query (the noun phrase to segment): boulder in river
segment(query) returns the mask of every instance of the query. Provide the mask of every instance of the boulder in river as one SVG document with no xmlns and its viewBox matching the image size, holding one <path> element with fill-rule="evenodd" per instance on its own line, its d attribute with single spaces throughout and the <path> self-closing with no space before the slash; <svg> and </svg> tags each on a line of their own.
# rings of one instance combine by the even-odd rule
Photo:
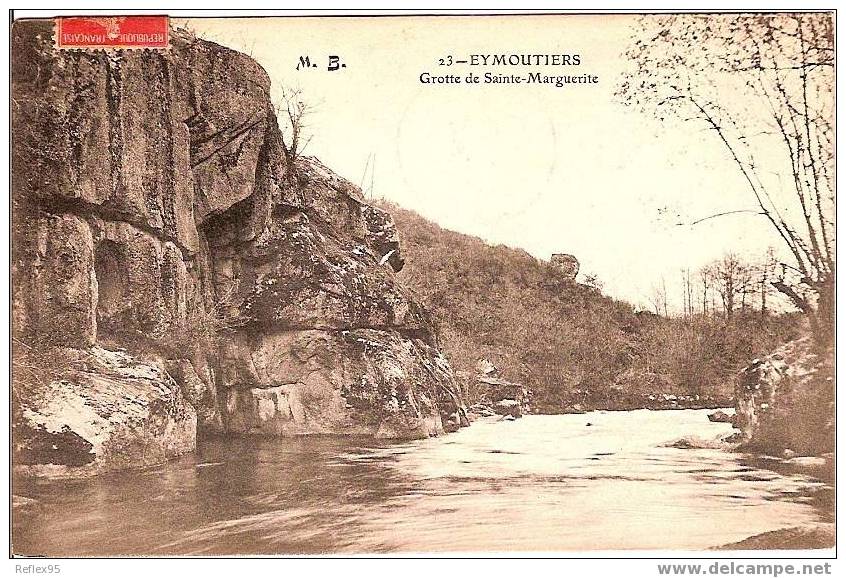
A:
<svg viewBox="0 0 846 578">
<path fill-rule="evenodd" d="M 522 409 L 520 404 L 517 400 L 509 399 L 502 399 L 493 404 L 494 411 L 499 415 L 510 416 L 516 418 L 522 417 Z"/>
<path fill-rule="evenodd" d="M 474 404 L 468 408 L 468 415 L 471 420 L 473 420 L 479 417 L 489 417 L 497 415 L 496 413 L 488 403 L 479 402 Z"/>
<path fill-rule="evenodd" d="M 832 347 L 820 352 L 809 336 L 784 344 L 772 354 L 755 360 L 738 374 L 735 384 L 736 412 L 735 426 L 739 429 L 749 449 L 780 455 L 786 447 L 800 455 L 817 455 L 834 450 L 834 353 Z"/>
<path fill-rule="evenodd" d="M 484 392 L 483 396 L 493 410 L 500 415 L 513 415 L 520 418 L 527 410 L 529 392 L 522 384 L 510 382 L 501 378 L 488 376 L 478 376 L 477 381 Z"/>
<path fill-rule="evenodd" d="M 708 438 L 704 438 L 695 435 L 691 435 L 663 444 L 663 447 L 668 447 L 678 449 L 714 449 L 729 450 L 737 446 L 729 441 L 720 437 Z"/>
<path fill-rule="evenodd" d="M 13 422 L 16 462 L 37 473 L 43 465 L 55 466 L 52 473 L 62 473 L 70 468 L 81 474 L 149 466 L 193 450 L 196 444 L 197 414 L 183 395 L 180 387 L 169 375 L 159 361 L 138 359 L 122 351 L 112 351 L 96 346 L 86 351 L 75 368 L 69 368 L 62 377 L 52 381 L 31 383 L 31 388 L 17 403 Z"/>
<path fill-rule="evenodd" d="M 725 423 L 732 423 L 734 418 L 735 417 L 721 410 L 715 411 L 715 412 L 708 414 L 708 420 L 712 422 Z"/>
</svg>

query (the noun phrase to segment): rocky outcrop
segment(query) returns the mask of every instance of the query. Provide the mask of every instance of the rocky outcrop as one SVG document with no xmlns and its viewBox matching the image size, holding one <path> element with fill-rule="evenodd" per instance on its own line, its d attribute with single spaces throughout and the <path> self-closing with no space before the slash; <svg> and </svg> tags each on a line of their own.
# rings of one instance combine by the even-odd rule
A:
<svg viewBox="0 0 846 578">
<path fill-rule="evenodd" d="M 751 449 L 782 455 L 786 450 L 792 455 L 818 455 L 834 451 L 834 356 L 831 348 L 824 352 L 816 349 L 810 336 L 787 343 L 770 355 L 755 360 L 738 375 L 735 385 L 736 413 L 734 424 L 740 431 L 740 439 Z"/>
<path fill-rule="evenodd" d="M 76 357 L 81 366 L 65 373 L 66 377 L 42 382 L 32 382 L 15 413 L 15 446 L 16 464 L 37 468 L 46 464 L 77 467 L 79 474 L 151 465 L 192 450 L 195 445 L 197 422 L 195 410 L 185 399 L 178 384 L 168 375 L 161 362 L 153 360 L 140 361 L 123 351 L 110 351 L 96 346 Z"/>
<path fill-rule="evenodd" d="M 526 387 L 521 384 L 510 382 L 499 377 L 497 368 L 487 360 L 480 360 L 477 365 L 476 389 L 481 392 L 481 400 L 470 409 L 475 416 L 498 415 L 515 418 L 519 418 L 529 411 L 529 401 L 530 393 Z"/>
<path fill-rule="evenodd" d="M 365 204 L 359 189 L 312 158 L 300 158 L 289 167 L 269 96 L 270 82 L 265 72 L 249 57 L 175 30 L 170 51 L 57 52 L 52 49 L 50 22 L 21 20 L 14 25 L 13 112 L 13 290 L 15 337 L 27 347 L 63 347 L 96 357 L 109 350 L 126 350 L 126 364 L 154 364 L 160 377 L 125 385 L 110 368 L 70 369 L 40 389 L 37 399 L 25 388 L 15 397 L 20 419 L 14 435 L 25 449 L 31 436 L 66 435 L 65 427 L 92 446 L 90 463 L 104 469 L 132 463 L 133 444 L 120 459 L 63 421 L 66 404 L 109 408 L 113 415 L 130 414 L 135 422 L 163 423 L 162 447 L 135 461 L 159 460 L 194 447 L 193 422 L 201 433 L 285 435 L 307 433 L 368 434 L 384 437 L 426 437 L 451 429 L 463 410 L 449 365 L 439 352 L 428 314 L 393 275 L 404 265 L 398 236 L 389 213 Z M 55 454 L 27 450 L 30 461 L 62 459 Z M 83 394 L 81 388 L 101 374 L 108 383 Z M 96 438 L 130 439 L 135 428 Z M 186 407 L 185 420 L 177 421 L 170 407 Z M 147 403 L 146 413 L 135 411 L 139 401 Z"/>
<path fill-rule="evenodd" d="M 383 256 L 379 263 L 388 262 L 396 272 L 401 271 L 405 262 L 400 253 L 399 236 L 390 214 L 376 207 L 363 205 L 363 215 L 367 224 L 368 244 L 376 249 Z"/>
<path fill-rule="evenodd" d="M 452 392 L 452 373 L 445 359 L 432 347 L 419 340 L 406 339 L 394 332 L 370 329 L 354 329 L 337 332 L 320 330 L 294 330 L 261 335 L 254 338 L 241 334 L 227 345 L 222 356 L 221 381 L 227 394 L 223 411 L 226 431 L 241 433 L 274 434 L 335 433 L 369 434 L 389 438 L 424 437 L 441 434 L 444 430 L 440 408 L 455 408 L 460 404 Z"/>
<path fill-rule="evenodd" d="M 562 272 L 566 278 L 572 281 L 576 280 L 580 266 L 578 259 L 574 256 L 569 254 L 552 254 L 550 261 L 550 263 Z"/>
</svg>

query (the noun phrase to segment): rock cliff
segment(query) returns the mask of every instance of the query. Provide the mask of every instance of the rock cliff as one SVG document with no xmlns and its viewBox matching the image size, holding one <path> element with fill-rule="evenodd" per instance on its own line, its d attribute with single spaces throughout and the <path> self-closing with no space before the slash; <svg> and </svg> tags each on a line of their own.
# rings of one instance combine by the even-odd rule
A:
<svg viewBox="0 0 846 578">
<path fill-rule="evenodd" d="M 16 463 L 82 466 L 95 471 L 151 463 L 193 449 L 197 434 L 367 434 L 393 438 L 437 436 L 447 424 L 459 424 L 464 410 L 448 363 L 439 351 L 429 316 L 393 275 L 404 265 L 391 214 L 365 203 L 358 189 L 310 157 L 287 166 L 265 71 L 248 56 L 176 31 L 169 51 L 55 52 L 49 21 L 23 21 L 13 27 L 13 308 L 15 368 L 13 399 Z"/>
<path fill-rule="evenodd" d="M 834 351 L 830 348 L 826 351 L 818 351 L 810 336 L 784 344 L 772 354 L 755 360 L 738 375 L 735 385 L 736 414 L 735 425 L 740 431 L 739 439 L 749 448 L 778 455 L 787 452 L 804 456 L 825 454 L 834 450 L 835 412 Z"/>
</svg>

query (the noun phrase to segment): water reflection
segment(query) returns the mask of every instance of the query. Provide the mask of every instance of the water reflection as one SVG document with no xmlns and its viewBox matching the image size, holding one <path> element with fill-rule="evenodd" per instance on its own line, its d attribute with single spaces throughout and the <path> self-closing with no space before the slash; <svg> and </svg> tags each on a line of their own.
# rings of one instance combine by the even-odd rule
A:
<svg viewBox="0 0 846 578">
<path fill-rule="evenodd" d="M 769 466 L 756 458 L 710 449 L 677 449 L 661 445 L 682 436 L 715 437 L 728 432 L 728 425 L 708 422 L 704 411 L 635 411 L 563 416 L 530 416 L 516 422 L 483 422 L 446 437 L 405 443 L 380 443 L 364 438 L 219 439 L 205 441 L 195 455 L 148 470 L 73 481 L 14 480 L 14 494 L 23 498 L 13 512 L 13 540 L 16 552 L 37 555 L 131 555 L 328 553 L 333 552 L 562 550 L 654 548 L 703 549 L 778 528 L 819 521 L 832 487 L 814 478 Z"/>
</svg>

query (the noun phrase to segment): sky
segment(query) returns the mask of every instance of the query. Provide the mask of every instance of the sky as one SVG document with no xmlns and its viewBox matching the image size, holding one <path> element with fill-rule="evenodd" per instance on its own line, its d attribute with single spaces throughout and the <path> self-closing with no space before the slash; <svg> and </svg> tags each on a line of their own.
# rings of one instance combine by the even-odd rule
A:
<svg viewBox="0 0 846 578">
<path fill-rule="evenodd" d="M 305 151 L 374 196 L 391 200 L 453 230 L 477 236 L 490 243 L 522 248 L 542 260 L 554 253 L 571 253 L 581 261 L 581 275 L 594 274 L 603 283 L 603 292 L 646 309 L 663 278 L 672 307 L 682 309 L 681 269 L 696 269 L 730 251 L 753 260 L 779 242 L 762 217 L 740 214 L 709 220 L 695 226 L 685 224 L 714 213 L 755 208 L 754 197 L 713 133 L 688 123 L 664 123 L 620 103 L 613 95 L 627 62 L 623 54 L 631 41 L 633 15 L 563 16 L 193 19 L 183 22 L 199 36 L 251 55 L 264 67 L 272 81 L 272 99 L 281 103 L 281 88 L 298 89 L 313 110 L 306 123 L 312 136 Z M 546 84 L 423 84 L 420 74 L 520 73 L 535 71 L 545 74 L 596 75 L 598 83 L 556 87 Z M 579 66 L 500 67 L 438 66 L 440 58 L 466 59 L 471 54 L 579 54 Z M 345 68 L 327 71 L 328 55 L 338 55 Z M 300 56 L 307 56 L 319 67 L 296 70 Z"/>
</svg>

